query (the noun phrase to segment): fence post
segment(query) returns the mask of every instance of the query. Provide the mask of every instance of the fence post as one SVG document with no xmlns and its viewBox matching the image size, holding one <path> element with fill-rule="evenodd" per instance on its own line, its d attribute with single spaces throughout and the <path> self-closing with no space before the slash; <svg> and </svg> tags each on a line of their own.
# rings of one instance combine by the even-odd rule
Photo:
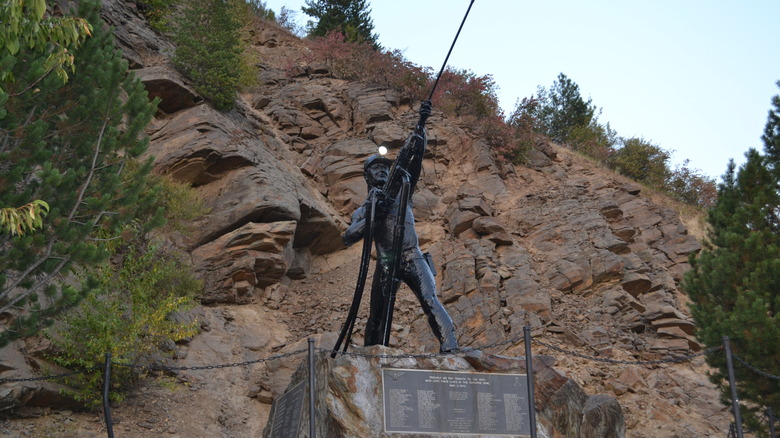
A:
<svg viewBox="0 0 780 438">
<path fill-rule="evenodd" d="M 532 360 L 531 341 L 531 326 L 524 326 L 524 336 L 525 348 L 527 380 L 528 396 L 529 406 L 530 434 L 531 438 L 537 438 L 537 433 L 536 426 L 534 384 L 534 376 Z"/>
<path fill-rule="evenodd" d="M 311 336 L 308 340 L 308 349 L 309 359 L 308 363 L 309 369 L 309 438 L 316 438 L 315 405 L 315 347 L 315 340 Z"/>
<path fill-rule="evenodd" d="M 728 336 L 723 336 L 723 341 L 724 349 L 726 353 L 726 357 L 730 390 L 736 430 L 736 438 L 743 438 L 743 434 L 742 427 L 740 409 L 736 388 L 732 358 L 732 355 Z"/>
<path fill-rule="evenodd" d="M 105 353 L 105 367 L 103 391 L 103 406 L 108 438 L 114 438 L 110 407 L 109 396 L 111 369 L 111 361 L 112 353 Z"/>
<path fill-rule="evenodd" d="M 777 438 L 775 427 L 774 422 L 775 424 L 775 419 L 772 408 L 771 407 L 767 407 L 767 413 L 769 424 L 770 437 L 773 438 Z"/>
</svg>

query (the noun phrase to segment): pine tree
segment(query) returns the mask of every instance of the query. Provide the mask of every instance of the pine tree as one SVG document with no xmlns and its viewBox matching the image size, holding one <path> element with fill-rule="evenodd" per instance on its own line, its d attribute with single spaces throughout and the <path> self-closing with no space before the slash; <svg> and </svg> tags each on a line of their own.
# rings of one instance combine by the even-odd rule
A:
<svg viewBox="0 0 780 438">
<path fill-rule="evenodd" d="M 365 0 L 306 0 L 306 6 L 301 9 L 306 14 L 317 19 L 316 23 L 312 21 L 308 23 L 309 35 L 322 37 L 333 31 L 343 32 L 348 42 L 368 42 L 378 49 L 377 35 L 373 34 L 374 25 L 370 15 L 369 3 Z"/>
<path fill-rule="evenodd" d="M 234 106 L 236 94 L 240 86 L 248 82 L 249 67 L 244 54 L 244 46 L 241 35 L 243 25 L 240 13 L 247 10 L 244 1 L 232 0 L 193 0 L 185 4 L 184 14 L 173 37 L 177 45 L 173 61 L 177 68 L 194 82 L 196 90 L 212 102 L 217 109 L 228 110 Z"/>
<path fill-rule="evenodd" d="M 764 136 L 765 156 L 753 149 L 746 153 L 747 162 L 736 171 L 732 161 L 718 189 L 718 198 L 714 207 L 709 211 L 708 220 L 711 227 L 706 248 L 700 255 L 692 260 L 692 270 L 685 275 L 683 288 L 692 300 L 691 310 L 698 327 L 697 337 L 708 347 L 721 345 L 723 336 L 728 336 L 736 356 L 756 369 L 775 376 L 780 375 L 780 259 L 780 203 L 777 146 L 780 135 L 777 115 L 780 108 L 780 98 L 775 96 Z M 763 407 L 771 407 L 774 412 L 780 412 L 780 381 L 761 375 L 735 361 L 735 371 L 740 399 L 751 403 L 743 408 L 752 430 L 762 427 L 757 420 Z M 722 352 L 708 356 L 708 363 L 716 369 L 712 380 L 722 385 L 724 403 L 729 399 L 726 363 Z"/>
<path fill-rule="evenodd" d="M 764 151 L 770 159 L 770 162 L 776 172 L 780 172 L 780 95 L 775 95 L 772 99 L 772 104 L 775 108 L 769 110 L 768 118 L 762 138 L 764 145 Z M 776 83 L 780 88 L 780 80 Z"/>
<path fill-rule="evenodd" d="M 539 86 L 539 105 L 535 116 L 539 124 L 537 130 L 559 142 L 568 142 L 572 128 L 589 126 L 594 119 L 596 109 L 591 100 L 585 101 L 580 94 L 579 86 L 564 74 L 560 73 L 549 91 Z"/>
<path fill-rule="evenodd" d="M 108 253 L 105 239 L 111 239 L 127 224 L 144 218 L 148 227 L 159 223 L 154 212 L 155 190 L 145 182 L 152 164 L 134 165 L 134 161 L 148 146 L 143 130 L 154 114 L 155 105 L 151 104 L 141 82 L 128 71 L 126 62 L 114 44 L 111 32 L 99 18 L 100 0 L 82 0 L 77 14 L 92 24 L 95 33 L 73 52 L 75 72 L 64 85 L 59 77 L 47 74 L 47 53 L 23 47 L 7 65 L 12 69 L 13 80 L 3 83 L 8 97 L 6 112 L 0 118 L 0 205 L 23 205 L 31 199 L 46 199 L 50 208 L 44 228 L 28 235 L 0 235 L 0 345 L 18 337 L 33 333 L 62 310 L 78 302 L 89 288 L 89 282 L 82 289 L 60 279 L 76 268 L 106 260 Z M 33 92 L 24 92 L 32 81 L 37 81 Z"/>
</svg>

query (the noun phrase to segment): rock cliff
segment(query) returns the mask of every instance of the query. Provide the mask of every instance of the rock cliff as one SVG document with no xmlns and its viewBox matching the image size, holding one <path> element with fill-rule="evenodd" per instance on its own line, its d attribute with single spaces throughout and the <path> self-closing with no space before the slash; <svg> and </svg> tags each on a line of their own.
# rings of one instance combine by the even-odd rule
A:
<svg viewBox="0 0 780 438">
<path fill-rule="evenodd" d="M 556 369 L 589 394 L 608 394 L 616 397 L 623 409 L 628 437 L 723 436 L 730 420 L 707 376 L 701 356 L 677 363 L 637 365 L 630 362 L 686 357 L 701 350 L 679 286 L 689 255 L 701 248 L 672 208 L 652 201 L 639 186 L 555 144 L 537 144 L 525 166 L 502 163 L 470 127 L 435 110 L 428 122 L 429 146 L 420 183 L 413 199 L 421 247 L 434 255 L 439 295 L 456 324 L 460 344 L 477 348 L 493 346 L 489 353 L 522 357 L 522 327 L 529 324 L 538 340 L 533 353 L 554 357 Z M 148 130 L 156 169 L 194 186 L 212 211 L 197 224 L 197 232 L 181 241 L 206 284 L 198 315 L 203 332 L 181 347 L 175 363 L 180 366 L 256 361 L 278 353 L 296 351 L 310 335 L 328 342 L 339 329 L 351 301 L 360 249 L 343 247 L 340 239 L 352 212 L 366 196 L 361 162 L 383 144 L 394 154 L 416 121 L 415 103 L 391 89 L 333 78 L 325 68 L 304 64 L 305 43 L 272 23 L 259 23 L 252 36 L 261 86 L 240 96 L 235 110 L 220 113 L 209 106 L 171 66 L 172 43 L 148 28 L 133 2 L 105 0 L 104 14 L 134 72 L 141 77 L 150 95 L 163 99 L 156 119 Z M 273 398 L 285 389 L 301 357 L 291 356 L 275 362 L 213 370 L 178 371 L 177 378 L 189 388 L 173 392 L 153 386 L 143 388 L 115 413 L 127 436 L 156 436 L 165 431 L 174 436 L 260 436 Z M 408 353 L 437 351 L 438 347 L 412 294 L 404 288 L 399 292 L 392 346 Z M 40 399 L 40 386 L 9 389 L 11 404 Z M 354 339 L 359 343 L 366 316 L 361 312 Z M 20 365 L 3 377 L 30 372 Z"/>
</svg>

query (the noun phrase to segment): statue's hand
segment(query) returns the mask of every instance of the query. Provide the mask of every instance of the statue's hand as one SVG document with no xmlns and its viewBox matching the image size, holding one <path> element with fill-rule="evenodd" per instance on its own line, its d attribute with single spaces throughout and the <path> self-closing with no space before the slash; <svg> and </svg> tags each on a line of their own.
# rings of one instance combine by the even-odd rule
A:
<svg viewBox="0 0 780 438">
<path fill-rule="evenodd" d="M 373 196 L 375 200 L 376 210 L 376 215 L 380 217 L 386 216 L 394 200 L 387 198 L 383 190 L 376 188 L 372 188 L 370 192 L 370 196 Z"/>
</svg>

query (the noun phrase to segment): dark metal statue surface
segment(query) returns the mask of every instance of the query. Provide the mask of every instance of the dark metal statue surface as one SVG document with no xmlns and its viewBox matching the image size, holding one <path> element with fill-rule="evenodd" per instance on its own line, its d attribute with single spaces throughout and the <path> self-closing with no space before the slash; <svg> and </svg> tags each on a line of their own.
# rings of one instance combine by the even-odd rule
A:
<svg viewBox="0 0 780 438">
<path fill-rule="evenodd" d="M 355 301 L 335 351 L 346 335 L 348 342 L 362 291 L 361 281 L 365 281 L 365 271 L 372 240 L 376 247 L 377 261 L 372 283 L 369 315 L 365 336 L 365 345 L 388 345 L 395 295 L 402 280 L 414 292 L 428 320 L 430 327 L 440 343 L 440 351 L 446 352 L 458 349 L 453 322 L 437 297 L 433 267 L 429 255 L 422 253 L 419 247 L 411 203 L 411 197 L 422 170 L 422 161 L 426 146 L 425 123 L 431 112 L 430 100 L 421 105 L 419 123 L 393 161 L 379 155 L 371 155 L 364 164 L 364 176 L 368 185 L 369 194 L 366 200 L 353 214 L 351 223 L 344 236 L 344 243 L 349 246 L 364 239 L 364 252 Z"/>
</svg>

